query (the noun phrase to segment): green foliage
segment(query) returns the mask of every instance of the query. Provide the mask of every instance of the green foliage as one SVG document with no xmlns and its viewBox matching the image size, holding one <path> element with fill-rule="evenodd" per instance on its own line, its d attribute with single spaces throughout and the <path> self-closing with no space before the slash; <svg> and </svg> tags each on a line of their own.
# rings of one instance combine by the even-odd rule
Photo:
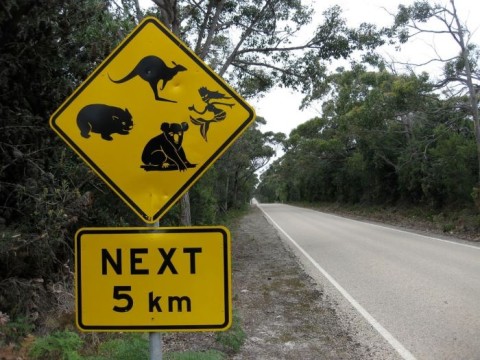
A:
<svg viewBox="0 0 480 360">
<path fill-rule="evenodd" d="M 32 346 L 29 354 L 32 359 L 41 360 L 81 360 L 82 358 L 78 352 L 82 348 L 83 341 L 76 333 L 68 331 L 63 331 L 61 332 L 56 332 L 41 338 L 36 339 Z"/>
<path fill-rule="evenodd" d="M 469 29 L 467 22 L 460 18 L 459 13 L 456 8 L 455 1 L 431 4 L 423 0 L 414 2 L 409 6 L 400 5 L 399 10 L 395 18 L 395 23 L 389 31 L 390 35 L 398 37 L 400 43 L 406 43 L 409 39 L 428 34 L 433 35 L 432 41 L 437 43 L 449 41 L 454 44 L 451 55 L 441 56 L 437 53 L 434 57 L 425 63 L 441 62 L 444 67 L 443 74 L 434 86 L 438 89 L 444 89 L 444 94 L 449 101 L 464 98 L 462 106 L 457 111 L 467 113 L 474 125 L 474 133 L 480 135 L 480 127 L 478 91 L 479 82 L 478 73 L 478 65 L 480 58 L 480 52 L 477 45 L 472 43 L 472 33 Z M 477 135 L 475 141 L 477 150 L 476 162 L 477 173 L 476 182 L 480 184 L 480 139 Z"/>
<path fill-rule="evenodd" d="M 283 139 L 283 134 L 263 133 L 258 129 L 258 125 L 264 120 L 258 117 L 256 122 L 246 131 L 220 159 L 215 166 L 215 180 L 213 188 L 217 198 L 217 204 L 220 215 L 230 210 L 241 209 L 249 202 L 253 195 L 254 188 L 257 183 L 256 171 L 266 165 L 270 159 L 275 153 L 275 148 Z"/>
<path fill-rule="evenodd" d="M 476 183 L 476 148 L 473 139 L 466 140 L 462 134 L 447 132 L 440 127 L 436 130 L 440 132 L 435 145 L 429 149 L 428 154 L 430 161 L 426 164 L 427 168 L 422 185 L 423 190 L 426 196 L 430 197 L 439 208 L 447 204 L 464 203 L 470 201 L 470 195 Z"/>
<path fill-rule="evenodd" d="M 230 351 L 236 353 L 239 351 L 244 342 L 246 338 L 246 334 L 242 328 L 240 319 L 238 315 L 234 312 L 232 325 L 230 329 L 224 332 L 219 332 L 216 336 L 216 341 Z"/>
<path fill-rule="evenodd" d="M 109 12 L 108 0 L 30 2 L 26 0 L 9 0 L 2 3 L 2 11 L 0 17 L 0 63 L 3 69 L 0 73 L 0 129 L 2 133 L 0 148 L 2 163 L 0 170 L 0 223 L 3 227 L 0 249 L 0 300 L 10 299 L 11 288 L 6 287 L 9 278 L 28 279 L 16 281 L 20 284 L 30 283 L 29 278 L 54 281 L 65 266 L 72 268 L 73 244 L 73 235 L 80 225 L 88 225 L 90 220 L 102 218 L 92 215 L 92 206 L 95 200 L 115 195 L 102 189 L 92 172 L 82 165 L 74 153 L 65 147 L 49 128 L 48 121 L 51 114 L 72 91 L 111 50 L 120 39 L 118 34 L 126 29 L 128 22 L 117 18 Z M 13 316 L 26 312 L 27 301 L 17 298 L 17 302 L 1 302 L 5 310 Z M 26 294 L 32 293 L 31 289 L 23 289 Z"/>
<path fill-rule="evenodd" d="M 286 153 L 262 175 L 256 196 L 262 201 L 285 201 L 316 202 L 320 201 L 380 204 L 393 204 L 401 202 L 440 208 L 452 206 L 472 206 L 472 192 L 477 180 L 476 146 L 473 126 L 462 98 L 441 99 L 434 93 L 426 75 L 393 75 L 384 70 L 377 72 L 366 71 L 363 66 L 356 66 L 350 71 L 341 70 L 329 77 L 330 99 L 325 105 L 323 117 L 312 119 L 294 129 L 286 143 Z"/>
<path fill-rule="evenodd" d="M 99 345 L 95 355 L 86 356 L 81 354 L 83 349 L 84 342 L 78 334 L 68 331 L 61 331 L 36 339 L 33 343 L 29 354 L 32 359 L 39 360 L 141 360 L 148 359 L 149 355 L 149 341 L 145 334 L 125 334 L 120 337 L 104 341 Z M 212 350 L 201 352 L 195 352 L 191 351 L 170 353 L 163 354 L 166 360 L 221 360 L 225 359 L 225 355 L 218 351 Z"/>
<path fill-rule="evenodd" d="M 138 360 L 143 360 L 148 358 L 149 354 L 149 347 L 148 340 L 144 335 L 136 334 L 132 334 L 124 335 L 120 338 L 111 339 L 100 344 L 96 355 L 90 356 L 83 356 L 81 353 L 84 342 L 78 334 L 70 331 L 60 331 L 43 337 L 37 338 L 32 345 L 29 355 L 32 359 L 41 360 Z"/>
<path fill-rule="evenodd" d="M 384 43 L 385 32 L 371 24 L 362 24 L 357 28 L 350 28 L 343 17 L 341 7 L 335 6 L 324 12 L 322 20 L 309 39 L 300 42 L 295 40 L 295 34 L 311 22 L 313 11 L 311 7 L 303 5 L 301 1 L 262 1 L 242 0 L 244 1 L 200 2 L 193 3 L 186 1 L 177 1 L 175 11 L 180 17 L 174 20 L 173 25 L 182 38 L 190 45 L 199 56 L 207 61 L 213 69 L 228 77 L 229 82 L 246 97 L 252 97 L 268 90 L 277 85 L 294 88 L 301 91 L 305 96 L 304 105 L 321 97 L 324 91 L 323 82 L 328 63 L 333 59 L 346 58 L 355 52 L 370 59 L 374 58 L 373 50 Z M 230 34 L 239 34 L 234 38 Z"/>
<path fill-rule="evenodd" d="M 218 200 L 219 202 L 218 194 L 216 193 L 215 184 L 218 180 L 216 172 L 216 167 L 211 167 L 202 177 L 194 187 L 189 191 L 192 217 L 192 224 L 200 225 L 218 224 L 219 208 Z"/>
<path fill-rule="evenodd" d="M 203 352 L 189 352 L 173 353 L 169 353 L 165 354 L 165 359 L 168 360 L 222 360 L 227 359 L 223 353 L 213 350 Z"/>
<path fill-rule="evenodd" d="M 0 312 L 0 347 L 5 346 L 12 343 L 17 344 L 24 338 L 33 330 L 33 326 L 28 321 L 25 317 L 19 317 L 12 321 L 9 320 L 8 316 Z"/>
<path fill-rule="evenodd" d="M 148 340 L 144 335 L 138 334 L 130 334 L 117 339 L 114 339 L 101 344 L 99 348 L 96 360 L 143 360 L 148 358 L 149 354 L 149 344 Z"/>
</svg>

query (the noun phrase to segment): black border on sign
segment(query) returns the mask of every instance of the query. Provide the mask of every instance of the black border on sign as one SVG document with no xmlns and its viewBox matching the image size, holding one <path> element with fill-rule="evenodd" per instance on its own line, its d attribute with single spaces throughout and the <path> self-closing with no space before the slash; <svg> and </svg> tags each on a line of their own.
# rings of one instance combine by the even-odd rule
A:
<svg viewBox="0 0 480 360">
<path fill-rule="evenodd" d="M 244 100 L 234 91 L 214 72 L 185 45 L 177 38 L 155 18 L 149 16 L 139 24 L 130 35 L 128 35 L 125 39 L 88 78 L 72 95 L 51 117 L 51 125 L 54 129 L 67 143 L 71 148 L 75 150 L 88 165 L 93 168 L 102 179 L 147 223 L 152 223 L 156 221 L 163 215 L 179 200 L 180 196 L 188 190 L 198 179 L 218 158 L 251 123 L 254 120 L 255 114 L 252 108 L 248 106 Z M 239 127 L 219 148 L 202 166 L 198 167 L 196 172 L 190 178 L 151 218 L 106 175 L 58 126 L 55 121 L 76 98 L 110 63 L 135 37 L 147 24 L 153 24 L 185 53 L 189 57 L 203 69 L 218 85 L 241 105 L 248 113 L 248 117 Z"/>
<path fill-rule="evenodd" d="M 75 250 L 76 276 L 75 280 L 76 288 L 76 310 L 77 324 L 80 329 L 84 331 L 169 331 L 216 331 L 226 329 L 230 322 L 230 305 L 229 270 L 230 266 L 229 261 L 229 250 L 228 242 L 229 236 L 224 228 L 216 227 L 194 227 L 192 228 L 139 228 L 135 229 L 131 228 L 89 228 L 82 229 L 77 232 L 75 239 Z M 224 311 L 225 316 L 223 324 L 184 325 L 126 325 L 122 326 L 88 325 L 83 324 L 82 317 L 83 313 L 82 309 L 81 266 L 82 262 L 81 249 L 81 243 L 82 235 L 91 234 L 101 234 L 105 235 L 118 233 L 126 234 L 185 233 L 220 233 L 223 238 L 224 284 Z"/>
</svg>

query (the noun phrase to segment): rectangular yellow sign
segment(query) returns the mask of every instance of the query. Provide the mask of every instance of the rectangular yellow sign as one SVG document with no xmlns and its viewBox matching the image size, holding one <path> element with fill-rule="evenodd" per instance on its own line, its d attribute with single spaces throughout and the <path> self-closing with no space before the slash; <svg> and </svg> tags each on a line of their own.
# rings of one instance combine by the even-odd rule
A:
<svg viewBox="0 0 480 360">
<path fill-rule="evenodd" d="M 231 324 L 231 279 L 230 234 L 227 228 L 220 227 L 138 228 L 83 228 L 77 232 L 75 240 L 77 325 L 82 331 L 219 331 L 228 329 Z"/>
</svg>

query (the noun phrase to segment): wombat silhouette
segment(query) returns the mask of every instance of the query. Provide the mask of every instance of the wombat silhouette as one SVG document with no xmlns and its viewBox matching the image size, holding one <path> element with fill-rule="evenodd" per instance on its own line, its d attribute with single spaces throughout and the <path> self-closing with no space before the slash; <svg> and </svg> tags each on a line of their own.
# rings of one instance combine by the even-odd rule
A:
<svg viewBox="0 0 480 360">
<path fill-rule="evenodd" d="M 123 83 L 139 75 L 144 80 L 149 83 L 153 91 L 155 99 L 156 100 L 176 103 L 176 101 L 163 98 L 158 95 L 158 83 L 163 80 L 160 90 L 164 90 L 166 84 L 176 76 L 179 72 L 188 70 L 183 66 L 172 61 L 175 67 L 168 67 L 163 60 L 155 56 L 151 55 L 143 58 L 139 62 L 131 72 L 121 79 L 117 80 L 112 79 L 109 74 L 110 80 L 115 83 Z"/>
<path fill-rule="evenodd" d="M 77 115 L 77 125 L 83 138 L 90 138 L 90 132 L 101 134 L 101 138 L 108 141 L 113 140 L 111 134 L 116 133 L 126 136 L 133 127 L 132 117 L 127 108 L 124 110 L 120 108 L 103 104 L 91 104 L 82 108 Z"/>
<path fill-rule="evenodd" d="M 196 164 L 191 164 L 187 159 L 182 145 L 184 134 L 184 132 L 188 130 L 188 124 L 184 122 L 180 124 L 176 123 L 169 123 L 165 122 L 161 124 L 161 134 L 151 139 L 146 145 L 142 154 L 142 161 L 144 165 L 140 166 L 147 171 L 162 171 L 175 170 L 184 171 L 188 168 L 196 167 Z"/>
</svg>

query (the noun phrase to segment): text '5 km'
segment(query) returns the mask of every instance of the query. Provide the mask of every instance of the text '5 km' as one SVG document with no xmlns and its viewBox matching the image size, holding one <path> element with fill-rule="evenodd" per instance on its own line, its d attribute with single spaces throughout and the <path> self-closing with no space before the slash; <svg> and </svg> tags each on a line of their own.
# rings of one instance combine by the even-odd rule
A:
<svg viewBox="0 0 480 360">
<path fill-rule="evenodd" d="M 102 228 L 80 229 L 76 236 L 76 280 L 77 302 L 77 324 L 81 330 L 130 331 L 199 331 L 226 330 L 231 324 L 231 289 L 230 234 L 225 227 L 185 227 L 180 228 Z"/>
</svg>

